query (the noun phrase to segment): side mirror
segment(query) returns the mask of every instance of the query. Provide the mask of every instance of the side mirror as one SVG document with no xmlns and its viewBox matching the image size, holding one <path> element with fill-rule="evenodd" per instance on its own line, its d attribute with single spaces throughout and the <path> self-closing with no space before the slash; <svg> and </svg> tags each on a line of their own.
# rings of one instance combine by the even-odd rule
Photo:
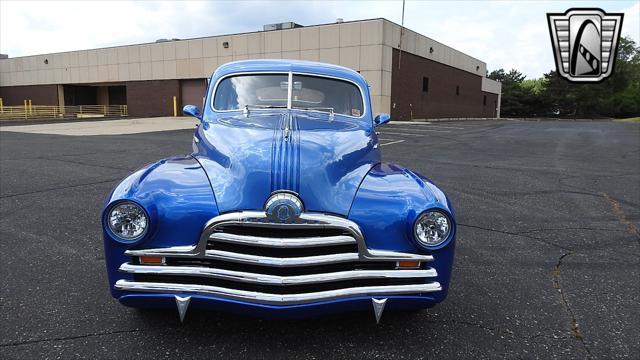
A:
<svg viewBox="0 0 640 360">
<path fill-rule="evenodd" d="M 374 127 L 378 127 L 390 121 L 391 119 L 390 115 L 385 113 L 381 113 L 374 118 Z"/>
<path fill-rule="evenodd" d="M 187 116 L 191 116 L 196 118 L 200 120 L 202 120 L 202 115 L 200 111 L 197 106 L 193 105 L 185 105 L 183 108 L 183 114 Z"/>
</svg>

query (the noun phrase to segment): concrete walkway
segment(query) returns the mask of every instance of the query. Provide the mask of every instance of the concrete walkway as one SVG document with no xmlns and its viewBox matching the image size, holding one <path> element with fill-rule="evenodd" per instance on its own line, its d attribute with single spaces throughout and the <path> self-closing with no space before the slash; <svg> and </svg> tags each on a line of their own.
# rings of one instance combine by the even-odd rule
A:
<svg viewBox="0 0 640 360">
<path fill-rule="evenodd" d="M 198 120 L 191 117 L 155 117 L 153 118 L 142 118 L 95 121 L 79 121 L 59 123 L 7 126 L 0 126 L 0 131 L 5 132 L 13 132 L 46 134 L 81 136 L 110 135 L 130 134 L 188 129 L 194 129 L 198 124 Z M 387 125 L 427 125 L 432 123 L 431 121 L 421 120 L 422 121 L 415 120 L 413 121 L 392 121 Z"/>
<path fill-rule="evenodd" d="M 5 132 L 13 132 L 80 136 L 111 135 L 131 134 L 188 129 L 195 129 L 198 123 L 197 119 L 190 117 L 156 117 L 154 118 L 143 118 L 97 121 L 75 122 L 10 126 L 1 126 L 0 131 Z"/>
</svg>

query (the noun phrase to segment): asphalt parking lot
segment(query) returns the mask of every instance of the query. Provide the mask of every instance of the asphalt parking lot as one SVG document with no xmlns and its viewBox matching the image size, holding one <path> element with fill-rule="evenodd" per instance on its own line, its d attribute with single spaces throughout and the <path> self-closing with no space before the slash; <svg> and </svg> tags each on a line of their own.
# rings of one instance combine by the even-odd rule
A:
<svg viewBox="0 0 640 360">
<path fill-rule="evenodd" d="M 184 130 L 108 136 L 68 136 L 0 131 L 0 358 L 278 358 L 316 359 L 339 358 L 640 358 L 640 125 L 608 122 L 524 122 L 503 120 L 422 124 L 389 124 L 380 132 L 384 161 L 402 164 L 430 177 L 448 193 L 457 209 L 459 224 L 457 250 L 449 298 L 437 307 L 416 313 L 385 313 L 379 326 L 370 312 L 294 321 L 270 321 L 210 312 L 188 312 L 185 324 L 180 324 L 177 312 L 142 312 L 120 306 L 108 293 L 99 217 L 103 199 L 121 178 L 143 165 L 163 157 L 191 152 L 192 130 Z"/>
</svg>

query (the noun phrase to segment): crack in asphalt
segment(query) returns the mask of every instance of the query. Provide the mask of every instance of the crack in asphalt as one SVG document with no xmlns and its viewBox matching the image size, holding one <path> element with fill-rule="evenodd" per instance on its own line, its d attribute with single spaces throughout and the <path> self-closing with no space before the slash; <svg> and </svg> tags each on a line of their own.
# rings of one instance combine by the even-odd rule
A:
<svg viewBox="0 0 640 360">
<path fill-rule="evenodd" d="M 59 187 L 50 188 L 46 189 L 14 194 L 0 196 L 0 200 L 1 199 L 11 198 L 20 196 L 36 194 L 41 193 L 58 190 L 62 190 L 72 188 L 100 184 L 107 183 L 119 180 L 123 178 L 121 177 L 100 181 L 88 183 L 77 184 Z"/>
<path fill-rule="evenodd" d="M 584 349 L 587 354 L 587 357 L 591 357 L 591 352 L 585 341 L 574 313 L 570 306 L 568 301 L 562 288 L 560 280 L 561 276 L 561 267 L 563 259 L 568 256 L 573 254 L 573 252 L 568 252 L 563 254 L 559 257 L 558 261 L 555 266 L 553 273 L 553 285 L 555 289 L 559 292 L 565 309 L 571 318 L 570 323 L 571 335 L 580 342 Z"/>
<path fill-rule="evenodd" d="M 68 160 L 64 160 L 55 158 L 53 158 L 44 157 L 40 159 L 47 160 L 61 162 L 80 165 L 92 167 L 96 167 L 108 169 L 119 170 L 127 171 L 132 172 L 136 170 L 134 169 L 117 167 L 102 165 L 90 164 L 77 161 Z"/>
<path fill-rule="evenodd" d="M 620 203 L 611 197 L 607 194 L 603 192 L 602 195 L 610 204 L 615 215 L 619 222 L 627 228 L 626 232 L 634 236 L 640 245 L 640 232 L 634 223 L 628 220 Z"/>
<path fill-rule="evenodd" d="M 485 325 L 484 324 L 461 320 L 452 319 L 450 320 L 428 320 L 428 322 L 433 323 L 438 323 L 445 324 L 449 323 L 467 326 L 474 327 L 493 333 L 500 333 L 512 336 L 518 338 L 522 339 L 531 340 L 538 338 L 546 338 L 552 340 L 558 340 L 569 339 L 570 337 L 557 336 L 540 333 L 533 335 L 528 336 L 517 333 L 507 328 L 494 327 Z"/>
<path fill-rule="evenodd" d="M 571 249 L 566 247 L 546 240 L 539 238 L 523 234 L 516 232 L 512 232 L 483 227 L 475 225 L 468 224 L 458 223 L 458 226 L 472 228 L 509 235 L 514 236 L 518 236 L 530 239 L 541 242 L 548 245 L 559 248 L 566 251 L 574 251 Z"/>
<path fill-rule="evenodd" d="M 548 228 L 532 229 L 524 231 L 517 232 L 516 234 L 525 234 L 537 232 L 552 231 L 561 231 L 578 230 L 597 231 L 618 232 L 622 232 L 625 230 L 611 229 L 601 228 L 579 227 L 564 227 L 560 228 Z"/>
<path fill-rule="evenodd" d="M 36 339 L 4 343 L 0 344 L 0 347 L 10 347 L 37 343 L 57 341 L 62 341 L 79 339 L 93 337 L 109 335 L 125 333 L 136 333 L 142 330 L 137 328 L 136 329 L 124 330 L 116 330 L 107 332 L 99 333 L 92 333 L 80 335 L 60 337 L 43 339 Z"/>
<path fill-rule="evenodd" d="M 533 240 L 567 251 L 574 253 L 584 253 L 581 251 L 577 250 L 546 240 L 543 238 L 535 237 L 527 234 L 539 231 L 561 231 L 568 230 L 566 231 L 577 230 L 600 231 L 613 231 L 622 232 L 623 230 L 592 228 L 571 227 L 542 229 L 532 229 L 524 231 L 513 232 L 488 228 L 470 224 L 458 223 L 458 226 L 472 228 L 492 232 L 513 236 L 517 236 L 527 238 Z M 628 252 L 622 253 L 614 250 L 610 250 L 611 254 L 630 255 Z M 630 254 L 639 257 L 640 255 L 633 253 Z"/>
</svg>

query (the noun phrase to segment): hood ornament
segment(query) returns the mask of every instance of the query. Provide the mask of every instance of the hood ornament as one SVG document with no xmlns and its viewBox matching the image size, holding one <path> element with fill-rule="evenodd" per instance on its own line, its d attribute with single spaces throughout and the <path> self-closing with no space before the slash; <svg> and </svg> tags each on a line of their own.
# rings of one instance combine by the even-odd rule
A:
<svg viewBox="0 0 640 360">
<path fill-rule="evenodd" d="M 304 209 L 301 201 L 297 194 L 287 191 L 279 191 L 273 193 L 266 202 L 265 207 L 265 213 L 270 220 L 277 223 L 292 223 L 297 222 Z"/>
</svg>

